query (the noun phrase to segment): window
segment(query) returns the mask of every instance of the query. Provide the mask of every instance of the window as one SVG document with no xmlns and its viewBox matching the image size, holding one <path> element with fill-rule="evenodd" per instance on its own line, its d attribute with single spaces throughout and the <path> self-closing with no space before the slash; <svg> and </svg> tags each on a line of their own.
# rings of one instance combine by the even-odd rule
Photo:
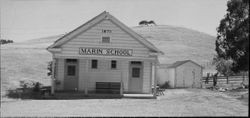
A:
<svg viewBox="0 0 250 118">
<path fill-rule="evenodd" d="M 76 66 L 74 65 L 68 65 L 67 68 L 67 75 L 70 76 L 75 76 L 76 74 Z"/>
<path fill-rule="evenodd" d="M 92 60 L 92 61 L 91 65 L 92 69 L 97 69 L 98 65 L 98 60 Z"/>
<path fill-rule="evenodd" d="M 116 60 L 112 60 L 111 63 L 111 69 L 116 69 L 117 67 L 117 61 Z"/>
<path fill-rule="evenodd" d="M 77 63 L 77 59 L 66 59 L 66 63 Z"/>
<path fill-rule="evenodd" d="M 136 65 L 142 65 L 142 62 L 140 61 L 131 61 L 131 64 Z"/>
<path fill-rule="evenodd" d="M 132 77 L 136 77 L 139 78 L 140 76 L 140 68 L 138 68 L 134 67 L 133 69 L 132 67 Z"/>
<path fill-rule="evenodd" d="M 110 43 L 110 37 L 102 37 L 102 43 Z"/>
</svg>

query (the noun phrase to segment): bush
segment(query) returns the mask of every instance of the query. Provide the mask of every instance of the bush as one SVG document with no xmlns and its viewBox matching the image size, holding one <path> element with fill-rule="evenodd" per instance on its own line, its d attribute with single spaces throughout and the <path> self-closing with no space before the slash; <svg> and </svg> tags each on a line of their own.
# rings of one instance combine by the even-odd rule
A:
<svg viewBox="0 0 250 118">
<path fill-rule="evenodd" d="M 167 81 L 162 85 L 161 84 L 160 88 L 165 88 L 166 89 L 170 88 L 169 81 Z"/>
<path fill-rule="evenodd" d="M 34 85 L 33 90 L 33 92 L 40 92 L 40 89 L 42 84 L 38 82 L 37 81 Z"/>
<path fill-rule="evenodd" d="M 28 80 L 23 80 L 21 81 L 20 82 L 20 87 L 24 89 L 31 88 L 33 88 L 35 83 L 34 81 Z"/>
<path fill-rule="evenodd" d="M 38 82 L 35 82 L 31 80 L 23 80 L 21 81 L 20 82 L 20 87 L 22 88 L 18 88 L 15 90 L 9 90 L 8 95 L 8 97 L 14 98 L 18 98 L 21 97 L 23 99 L 38 99 L 42 97 L 41 95 L 40 88 L 41 90 L 41 86 L 42 84 Z"/>
</svg>

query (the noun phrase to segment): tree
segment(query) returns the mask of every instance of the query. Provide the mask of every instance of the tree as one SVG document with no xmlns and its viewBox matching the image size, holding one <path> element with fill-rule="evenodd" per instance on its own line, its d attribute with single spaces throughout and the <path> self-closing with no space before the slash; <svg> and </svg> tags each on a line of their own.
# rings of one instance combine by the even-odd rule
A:
<svg viewBox="0 0 250 118">
<path fill-rule="evenodd" d="M 139 22 L 139 25 L 148 25 L 148 22 L 145 20 L 143 20 Z"/>
<path fill-rule="evenodd" d="M 234 72 L 247 71 L 249 70 L 249 16 L 249 1 L 247 0 L 229 0 L 227 4 L 227 12 L 224 18 L 220 21 L 220 25 L 217 29 L 217 38 L 215 43 L 216 45 L 216 49 L 215 49 L 218 55 L 218 57 L 227 60 L 232 60 L 232 66 L 230 67 Z"/>
<path fill-rule="evenodd" d="M 139 25 L 147 25 L 148 26 L 150 24 L 156 25 L 156 24 L 153 20 L 147 21 L 148 20 L 143 20 L 139 22 Z"/>
<path fill-rule="evenodd" d="M 211 64 L 216 65 L 216 70 L 221 74 L 225 76 L 226 76 L 227 80 L 227 84 L 228 82 L 228 77 L 234 74 L 235 73 L 231 70 L 233 61 L 231 60 L 226 60 L 217 56 L 214 58 L 213 59 L 213 63 Z"/>
<path fill-rule="evenodd" d="M 150 24 L 156 25 L 156 23 L 152 20 L 147 23 Z"/>
<path fill-rule="evenodd" d="M 13 43 L 13 40 L 1 39 L 0 40 L 0 44 L 4 44 Z"/>
</svg>

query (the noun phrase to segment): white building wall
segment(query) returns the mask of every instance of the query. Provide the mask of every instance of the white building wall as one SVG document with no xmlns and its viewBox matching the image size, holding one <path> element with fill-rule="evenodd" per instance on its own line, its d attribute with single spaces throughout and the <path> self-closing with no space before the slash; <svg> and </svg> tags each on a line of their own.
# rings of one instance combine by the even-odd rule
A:
<svg viewBox="0 0 250 118">
<path fill-rule="evenodd" d="M 165 82 L 169 81 L 169 84 L 171 88 L 174 88 L 175 84 L 174 81 L 175 83 L 175 72 L 174 68 L 160 67 L 158 67 L 157 74 L 157 76 L 158 84 L 161 85 L 165 84 Z"/>
<path fill-rule="evenodd" d="M 191 62 L 186 62 L 188 63 L 182 64 L 183 65 L 177 67 L 176 69 L 176 73 L 177 77 L 176 76 L 177 82 L 177 87 L 193 87 L 193 82 L 195 83 L 194 87 L 200 87 L 200 80 L 202 76 L 202 71 L 201 67 Z M 194 71 L 194 77 L 192 72 L 192 71 Z"/>
<path fill-rule="evenodd" d="M 145 61 L 144 60 L 143 65 L 144 63 L 143 68 L 144 66 L 143 71 L 143 93 L 150 93 L 151 91 L 151 84 L 150 86 L 151 82 L 150 83 L 151 79 L 151 73 L 150 75 L 151 71 L 151 63 L 149 61 Z"/>
<path fill-rule="evenodd" d="M 57 56 L 66 55 L 70 56 L 74 56 L 79 55 L 79 48 L 82 47 L 86 47 L 111 48 L 120 48 L 133 49 L 133 56 L 136 57 L 148 57 L 149 53 L 149 49 L 147 48 L 138 41 L 118 27 L 109 20 L 103 20 L 102 22 L 96 25 L 85 32 L 84 32 L 81 34 L 80 34 L 73 39 L 67 42 L 63 45 L 61 46 L 62 50 L 62 53 L 59 53 L 55 55 Z M 102 36 L 110 36 L 111 38 L 111 43 L 103 43 L 101 42 Z M 102 31 L 102 29 L 107 29 L 112 30 L 112 33 L 107 34 L 103 34 Z M 81 55 L 83 57 L 87 55 Z"/>
<path fill-rule="evenodd" d="M 128 88 L 129 84 L 128 86 L 129 76 L 129 61 L 125 60 L 124 59 L 121 63 L 122 80 L 123 84 L 124 92 L 127 92 L 128 90 Z"/>
<path fill-rule="evenodd" d="M 87 69 L 89 69 L 85 67 L 88 66 L 87 61 L 89 60 L 85 59 L 79 59 L 79 79 L 78 83 L 79 81 L 78 86 L 80 87 L 78 87 L 80 91 L 81 91 L 85 90 L 85 86 L 88 84 L 85 84 L 85 79 L 87 78 L 85 74 L 83 73 L 87 73 Z"/>
<path fill-rule="evenodd" d="M 137 59 L 144 58 L 149 58 L 149 52 L 151 51 L 142 44 L 120 28 L 118 27 L 109 20 L 104 20 L 91 28 L 85 32 L 82 33 L 67 42 L 61 46 L 63 52 L 59 53 L 55 53 L 55 57 L 61 57 L 58 61 L 58 76 L 57 78 L 61 81 L 61 85 L 57 87 L 59 90 L 63 90 L 64 68 L 64 59 L 61 59 L 67 57 L 79 59 L 79 90 L 83 91 L 87 85 L 89 91 L 95 89 L 95 82 L 121 82 L 121 78 L 123 81 L 124 91 L 128 91 L 129 67 L 129 62 L 133 59 L 125 59 L 130 57 L 124 57 L 124 59 L 120 56 L 116 58 L 105 58 L 105 56 L 101 56 L 102 58 L 96 56 L 88 55 L 79 55 L 79 48 L 82 47 L 108 48 L 116 48 L 133 49 L 133 57 L 136 57 Z M 152 74 L 151 67 L 151 62 L 142 59 L 144 65 L 143 74 L 143 85 L 142 92 L 147 93 L 151 92 L 151 72 Z M 91 59 L 98 59 L 98 69 L 91 69 Z M 106 44 L 101 42 L 102 36 L 111 36 L 111 43 Z M 111 59 L 117 60 L 117 69 L 110 69 Z M 104 29 L 112 30 L 112 33 L 108 34 L 103 34 L 101 31 Z"/>
<path fill-rule="evenodd" d="M 56 85 L 55 91 L 56 90 L 63 90 L 64 80 L 64 59 L 59 58 L 57 59 L 56 60 L 56 67 L 57 65 L 56 70 L 57 68 L 56 73 L 56 78 L 54 78 L 58 81 L 60 81 L 60 84 Z"/>
</svg>

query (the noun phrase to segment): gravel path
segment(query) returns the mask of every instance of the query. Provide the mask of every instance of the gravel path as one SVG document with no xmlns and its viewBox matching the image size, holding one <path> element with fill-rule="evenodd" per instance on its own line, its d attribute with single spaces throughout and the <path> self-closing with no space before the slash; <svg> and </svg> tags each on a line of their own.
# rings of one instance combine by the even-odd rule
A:
<svg viewBox="0 0 250 118">
<path fill-rule="evenodd" d="M 242 101 L 236 99 L 232 97 L 222 93 L 218 92 L 213 92 L 208 90 L 202 89 L 171 89 L 165 91 L 165 95 L 161 96 L 156 99 L 95 99 L 73 100 L 19 100 L 2 102 L 1 109 L 1 116 L 41 116 L 79 116 L 248 116 L 248 106 L 243 104 Z"/>
</svg>

